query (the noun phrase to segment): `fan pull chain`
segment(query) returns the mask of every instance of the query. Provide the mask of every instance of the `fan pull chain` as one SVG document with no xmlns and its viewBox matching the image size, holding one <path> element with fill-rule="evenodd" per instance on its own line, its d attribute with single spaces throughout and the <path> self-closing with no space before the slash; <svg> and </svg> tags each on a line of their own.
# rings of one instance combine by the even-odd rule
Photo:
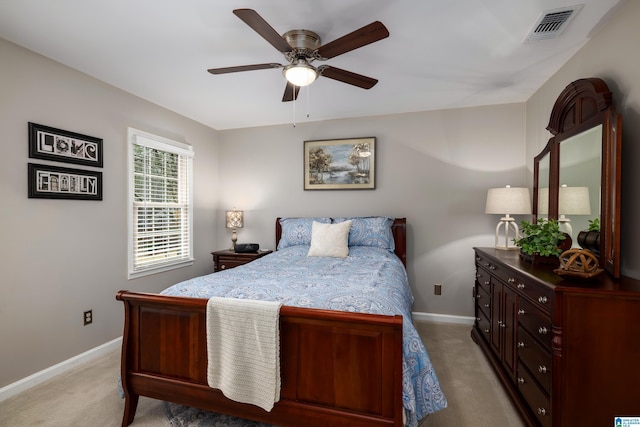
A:
<svg viewBox="0 0 640 427">
<path fill-rule="evenodd" d="M 310 116 L 310 107 L 309 109 L 310 103 L 310 85 L 308 85 L 306 86 L 307 104 L 307 110 L 306 117 L 309 118 Z"/>
</svg>

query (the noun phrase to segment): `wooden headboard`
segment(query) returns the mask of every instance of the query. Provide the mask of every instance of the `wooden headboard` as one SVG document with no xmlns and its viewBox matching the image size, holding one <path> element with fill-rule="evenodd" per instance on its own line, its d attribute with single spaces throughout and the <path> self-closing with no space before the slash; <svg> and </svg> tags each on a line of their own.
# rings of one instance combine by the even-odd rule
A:
<svg viewBox="0 0 640 427">
<path fill-rule="evenodd" d="M 395 244 L 395 253 L 406 267 L 406 218 L 395 218 L 391 228 Z M 280 222 L 280 216 L 276 220 L 275 224 L 276 250 L 282 234 L 282 230 Z"/>
</svg>

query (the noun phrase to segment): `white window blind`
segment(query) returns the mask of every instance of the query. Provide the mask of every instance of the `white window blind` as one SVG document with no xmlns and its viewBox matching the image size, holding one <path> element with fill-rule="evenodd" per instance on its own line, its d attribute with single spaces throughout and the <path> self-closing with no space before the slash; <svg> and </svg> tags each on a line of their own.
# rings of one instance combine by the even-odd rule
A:
<svg viewBox="0 0 640 427">
<path fill-rule="evenodd" d="M 189 145 L 170 140 L 133 129 L 129 129 L 129 213 L 129 279 L 134 277 L 192 264 L 192 161 L 194 153 Z"/>
</svg>

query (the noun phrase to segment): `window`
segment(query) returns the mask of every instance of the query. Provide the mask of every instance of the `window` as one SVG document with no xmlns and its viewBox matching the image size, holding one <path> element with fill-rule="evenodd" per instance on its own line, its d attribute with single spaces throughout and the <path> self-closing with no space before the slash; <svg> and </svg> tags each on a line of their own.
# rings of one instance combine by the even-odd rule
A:
<svg viewBox="0 0 640 427">
<path fill-rule="evenodd" d="M 192 160 L 194 155 L 191 146 L 130 128 L 128 132 L 129 166 L 129 189 L 128 193 L 129 221 L 129 260 L 128 279 L 193 264 L 192 233 Z"/>
</svg>

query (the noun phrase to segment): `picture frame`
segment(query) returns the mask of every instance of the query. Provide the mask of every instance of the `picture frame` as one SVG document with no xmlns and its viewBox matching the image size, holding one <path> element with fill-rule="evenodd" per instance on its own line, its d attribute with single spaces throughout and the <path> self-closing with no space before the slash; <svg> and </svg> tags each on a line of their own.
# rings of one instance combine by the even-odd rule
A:
<svg viewBox="0 0 640 427">
<path fill-rule="evenodd" d="M 57 166 L 28 163 L 28 198 L 62 199 L 89 200 L 102 200 L 102 172 L 78 169 L 66 168 Z"/>
<path fill-rule="evenodd" d="M 304 190 L 352 190 L 375 189 L 376 141 L 375 137 L 304 141 Z"/>
<path fill-rule="evenodd" d="M 103 139 L 59 129 L 30 122 L 28 123 L 29 133 L 29 157 L 31 158 L 55 161 L 95 167 L 103 167 Z"/>
</svg>

